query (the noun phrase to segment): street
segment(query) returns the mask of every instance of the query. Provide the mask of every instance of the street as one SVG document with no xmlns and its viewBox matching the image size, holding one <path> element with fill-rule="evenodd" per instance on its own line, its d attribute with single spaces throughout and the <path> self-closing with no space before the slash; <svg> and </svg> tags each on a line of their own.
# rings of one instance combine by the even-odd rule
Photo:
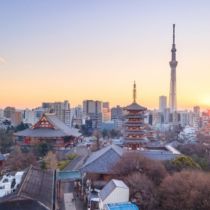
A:
<svg viewBox="0 0 210 210">
<path fill-rule="evenodd" d="M 74 191 L 74 182 L 72 181 L 62 181 L 61 184 L 61 203 L 60 210 L 67 210 L 71 209 L 80 210 L 86 210 L 87 208 L 84 204 L 84 202 L 78 197 Z M 63 170 L 66 171 L 77 170 L 81 167 L 88 155 L 88 150 L 86 146 L 80 146 L 78 147 L 72 148 L 71 150 L 65 153 L 66 155 L 74 153 L 76 153 L 78 156 L 70 162 L 68 166 Z M 66 205 L 66 209 L 65 207 Z"/>
</svg>

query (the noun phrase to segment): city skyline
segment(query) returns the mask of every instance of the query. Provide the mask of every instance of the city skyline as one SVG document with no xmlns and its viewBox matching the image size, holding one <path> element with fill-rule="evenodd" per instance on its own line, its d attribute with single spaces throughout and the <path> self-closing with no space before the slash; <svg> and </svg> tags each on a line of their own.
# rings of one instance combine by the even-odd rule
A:
<svg viewBox="0 0 210 210">
<path fill-rule="evenodd" d="M 47 1 L 32 1 L 28 2 L 16 1 L 12 5 L 7 2 L 1 2 L 0 24 L 3 30 L 0 36 L 0 67 L 1 73 L 0 84 L 0 107 L 13 106 L 20 108 L 33 108 L 40 105 L 44 101 L 62 101 L 66 99 L 74 106 L 81 104 L 83 100 L 90 99 L 104 101 L 109 101 L 112 106 L 119 104 L 124 106 L 132 102 L 132 84 L 135 79 L 137 86 L 137 102 L 149 108 L 158 108 L 158 98 L 162 95 L 168 96 L 170 77 L 170 69 L 169 65 L 171 44 L 171 26 L 175 23 L 178 32 L 176 36 L 177 52 L 179 63 L 177 74 L 177 109 L 191 108 L 196 105 L 206 108 L 210 107 L 210 88 L 208 79 L 210 75 L 210 62 L 209 58 L 210 50 L 210 28 L 208 24 L 209 14 L 208 9 L 209 1 L 198 2 L 192 0 L 190 7 L 186 2 L 178 1 L 172 3 L 165 0 L 159 1 L 123 1 L 76 1 L 61 1 L 61 3 L 45 0 Z"/>
</svg>

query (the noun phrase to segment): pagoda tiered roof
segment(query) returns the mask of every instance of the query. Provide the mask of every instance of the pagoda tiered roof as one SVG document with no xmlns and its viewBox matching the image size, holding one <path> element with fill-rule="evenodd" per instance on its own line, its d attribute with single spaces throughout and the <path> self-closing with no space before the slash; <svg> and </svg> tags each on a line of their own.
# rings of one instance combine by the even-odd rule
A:
<svg viewBox="0 0 210 210">
<path fill-rule="evenodd" d="M 124 109 L 128 111 L 145 111 L 148 109 L 140 105 L 135 102 L 133 102 L 133 103 L 125 107 Z"/>
</svg>

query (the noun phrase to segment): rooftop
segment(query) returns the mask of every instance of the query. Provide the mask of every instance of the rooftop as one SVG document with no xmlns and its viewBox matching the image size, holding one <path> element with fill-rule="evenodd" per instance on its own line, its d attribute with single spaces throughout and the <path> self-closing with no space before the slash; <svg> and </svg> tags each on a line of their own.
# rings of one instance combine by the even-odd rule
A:
<svg viewBox="0 0 210 210">
<path fill-rule="evenodd" d="M 36 137 L 53 138 L 69 136 L 79 137 L 81 134 L 78 129 L 68 127 L 68 126 L 59 119 L 57 118 L 55 114 L 48 114 L 46 113 L 42 115 L 42 116 L 36 124 L 31 128 L 26 129 L 22 131 L 15 133 L 15 136 L 32 137 Z"/>
<path fill-rule="evenodd" d="M 139 209 L 135 204 L 128 202 L 127 203 L 123 203 L 109 204 L 106 205 L 107 210 L 139 210 Z"/>
<path fill-rule="evenodd" d="M 120 180 L 112 179 L 111 181 L 107 183 L 101 191 L 100 190 L 99 196 L 103 202 L 111 193 L 112 193 L 114 189 L 119 188 L 125 189 L 129 191 L 129 189 L 127 185 L 122 181 Z"/>
<path fill-rule="evenodd" d="M 112 173 L 112 168 L 120 159 L 123 154 L 127 152 L 133 152 L 127 148 L 123 148 L 119 146 L 115 145 L 111 145 L 97 151 L 97 152 L 92 153 L 87 160 L 80 170 L 83 174 L 85 172 L 103 174 L 108 174 Z M 141 155 L 148 158 L 155 160 L 162 160 L 162 161 L 166 160 L 170 160 L 174 159 L 180 155 L 182 154 L 177 150 L 171 146 L 167 145 L 168 146 L 154 147 L 150 147 L 140 148 L 140 149 L 136 151 Z"/>
<path fill-rule="evenodd" d="M 33 200 L 17 200 L 13 201 L 9 201 L 1 203 L 0 204 L 0 209 L 5 210 L 47 210 L 46 208 L 37 202 Z"/>
<path fill-rule="evenodd" d="M 122 148 L 115 145 L 110 145 L 95 152 L 90 155 L 90 156 L 82 167 L 81 170 L 83 172 L 92 172 L 96 173 L 109 174 L 113 165 L 119 160 L 123 153 L 123 149 Z"/>
<path fill-rule="evenodd" d="M 130 110 L 137 111 L 144 111 L 148 110 L 144 107 L 140 105 L 135 102 L 134 102 L 123 109 L 127 110 L 130 111 Z"/>
<path fill-rule="evenodd" d="M 39 203 L 37 206 L 41 205 L 47 207 L 42 209 L 52 209 L 54 201 L 53 202 L 54 182 L 54 172 L 52 171 L 41 170 L 41 169 L 31 166 L 25 173 L 21 182 L 20 185 L 15 192 L 11 194 L 0 199 L 0 204 L 3 206 L 10 206 L 10 203 L 12 203 L 15 205 L 20 205 L 18 204 L 20 200 L 29 200 Z M 29 201 L 25 201 L 26 203 L 19 203 L 24 206 L 32 205 L 33 206 Z M 25 209 L 35 209 L 39 210 L 38 206 L 37 208 L 23 208 L 20 210 Z M 21 175 L 18 172 L 17 176 Z"/>
<path fill-rule="evenodd" d="M 4 155 L 0 153 L 0 161 L 6 160 L 5 159 Z"/>
</svg>

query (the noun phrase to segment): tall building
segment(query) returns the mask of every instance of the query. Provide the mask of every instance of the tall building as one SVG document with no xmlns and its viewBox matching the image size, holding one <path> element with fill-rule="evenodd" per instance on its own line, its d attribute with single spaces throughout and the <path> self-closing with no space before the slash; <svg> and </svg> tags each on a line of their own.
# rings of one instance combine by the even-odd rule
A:
<svg viewBox="0 0 210 210">
<path fill-rule="evenodd" d="M 34 110 L 26 109 L 25 109 L 23 113 L 23 122 L 26 123 L 33 125 L 37 122 L 39 118 L 36 116 L 36 112 Z"/>
<path fill-rule="evenodd" d="M 76 125 L 78 126 L 81 126 L 83 122 L 83 115 L 82 108 L 79 104 L 78 106 L 71 109 L 72 124 L 74 128 Z"/>
<path fill-rule="evenodd" d="M 2 109 L 0 109 L 0 119 L 4 117 L 4 110 Z"/>
<path fill-rule="evenodd" d="M 102 108 L 105 108 L 110 109 L 109 102 L 103 102 L 102 104 Z"/>
<path fill-rule="evenodd" d="M 87 100 L 83 101 L 83 113 L 87 120 L 90 120 L 92 125 L 92 128 L 99 128 L 101 127 L 102 119 L 102 102 L 100 101 Z"/>
<path fill-rule="evenodd" d="M 11 118 L 12 114 L 14 114 L 16 110 L 15 107 L 6 107 L 4 110 L 4 117 L 9 118 Z"/>
<path fill-rule="evenodd" d="M 200 124 L 200 107 L 199 106 L 195 106 L 194 108 L 193 106 L 193 127 L 198 130 L 200 126 L 201 122 Z"/>
<path fill-rule="evenodd" d="M 63 102 L 55 102 L 51 103 L 47 102 L 42 103 L 42 108 L 48 112 L 52 112 L 55 113 L 58 118 L 68 126 L 71 127 L 71 116 L 70 103 L 66 100 Z"/>
<path fill-rule="evenodd" d="M 123 120 L 123 108 L 118 105 L 117 106 L 112 108 L 111 111 L 111 120 Z"/>
<path fill-rule="evenodd" d="M 17 125 L 21 124 L 22 120 L 23 120 L 22 113 L 19 111 L 15 111 L 15 112 L 11 114 L 11 122 L 13 126 L 17 126 Z"/>
<path fill-rule="evenodd" d="M 147 141 L 145 129 L 145 125 L 144 121 L 146 108 L 136 103 L 136 85 L 134 81 L 133 94 L 133 103 L 126 107 L 125 108 L 126 112 L 127 112 L 125 116 L 124 131 L 124 145 L 129 148 L 133 150 L 136 150 L 143 146 Z"/>
<path fill-rule="evenodd" d="M 172 113 L 176 111 L 177 107 L 176 84 L 176 69 L 178 62 L 176 60 L 176 53 L 175 36 L 175 24 L 173 24 L 173 42 L 171 52 L 171 61 L 169 62 L 171 70 L 170 88 L 169 102 L 169 106 L 170 110 Z"/>
<path fill-rule="evenodd" d="M 102 105 L 102 121 L 105 122 L 112 120 L 111 119 L 111 114 L 109 106 L 109 102 L 103 102 Z"/>
<path fill-rule="evenodd" d="M 159 111 L 155 110 L 152 112 L 152 124 L 153 126 L 163 123 L 164 120 L 162 120 L 162 116 L 163 116 Z"/>
<path fill-rule="evenodd" d="M 159 112 L 164 113 L 165 109 L 166 111 L 167 105 L 167 97 L 165 96 L 160 96 L 159 99 Z"/>
</svg>

